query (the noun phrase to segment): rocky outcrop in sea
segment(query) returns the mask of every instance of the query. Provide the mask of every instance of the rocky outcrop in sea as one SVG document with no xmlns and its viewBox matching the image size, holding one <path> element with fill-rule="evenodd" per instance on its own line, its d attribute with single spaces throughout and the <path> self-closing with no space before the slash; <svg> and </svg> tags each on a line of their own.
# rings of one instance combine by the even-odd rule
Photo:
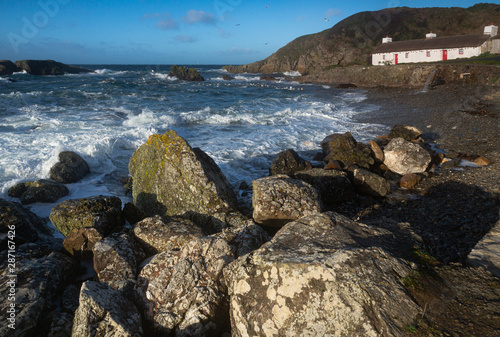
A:
<svg viewBox="0 0 500 337">
<path fill-rule="evenodd" d="M 415 284 L 434 261 L 424 251 L 429 243 L 405 224 L 386 219 L 383 226 L 355 221 L 337 212 L 353 204 L 370 204 L 413 188 L 439 169 L 445 155 L 422 139 L 420 130 L 399 124 L 387 135 L 365 144 L 356 141 L 350 133 L 328 135 L 321 144 L 322 151 L 310 162 L 291 149 L 278 154 L 270 170 L 271 175 L 253 181 L 253 215 L 243 214 L 232 188 L 214 161 L 200 149 L 194 148 L 174 131 L 152 136 L 131 156 L 129 165 L 134 203 L 123 208 L 120 198 L 103 196 L 62 201 L 52 209 L 50 220 L 65 237 L 64 242 L 54 237 L 44 221 L 15 203 L 0 200 L 1 242 L 8 242 L 11 228 L 16 228 L 17 281 L 16 320 L 15 336 L 149 336 L 220 336 L 226 333 L 239 336 L 302 335 L 401 336 L 423 320 L 427 310 L 414 295 Z M 0 282 L 6 289 L 10 278 L 6 264 L 8 251 L 3 249 Z M 470 260 L 475 261 L 487 256 L 478 248 Z M 6 312 L 9 304 L 5 291 L 2 295 L 2 312 Z M 448 299 L 431 297 L 438 304 Z M 499 282 L 485 276 L 484 283 Z M 3 325 L 1 333 L 11 332 Z M 91 261 L 90 270 L 82 271 Z"/>
</svg>

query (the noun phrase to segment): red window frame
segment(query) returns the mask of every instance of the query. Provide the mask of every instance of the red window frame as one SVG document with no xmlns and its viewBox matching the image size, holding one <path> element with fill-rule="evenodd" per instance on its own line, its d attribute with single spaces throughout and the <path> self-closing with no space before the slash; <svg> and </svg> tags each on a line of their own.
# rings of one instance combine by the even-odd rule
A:
<svg viewBox="0 0 500 337">
<path fill-rule="evenodd" d="M 463 48 L 459 48 L 459 55 L 463 55 L 464 53 L 464 49 Z"/>
<path fill-rule="evenodd" d="M 427 57 L 430 57 L 431 56 L 431 52 L 429 51 L 427 51 L 426 54 Z"/>
</svg>

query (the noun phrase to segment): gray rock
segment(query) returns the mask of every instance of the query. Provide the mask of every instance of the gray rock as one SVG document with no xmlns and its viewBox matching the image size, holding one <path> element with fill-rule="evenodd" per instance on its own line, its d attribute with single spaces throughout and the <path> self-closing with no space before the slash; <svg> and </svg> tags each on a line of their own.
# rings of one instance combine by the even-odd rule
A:
<svg viewBox="0 0 500 337">
<path fill-rule="evenodd" d="M 43 203 L 54 203 L 61 198 L 69 194 L 68 188 L 62 184 L 54 181 L 43 179 L 39 180 L 19 183 L 10 188 L 8 192 L 9 196 L 20 198 L 21 204 L 28 204 L 40 202 Z"/>
<path fill-rule="evenodd" d="M 154 255 L 160 252 L 171 250 L 180 250 L 184 244 L 195 238 L 201 237 L 205 235 L 201 228 L 188 220 L 180 218 L 167 218 L 165 220 L 158 216 L 147 218 L 136 224 L 134 228 L 134 235 L 145 251 L 148 256 Z"/>
<path fill-rule="evenodd" d="M 80 156 L 74 152 L 68 151 L 64 151 L 59 154 L 59 161 L 51 167 L 49 174 L 51 179 L 64 184 L 77 182 L 89 173 L 90 173 L 90 169 L 88 165 L 84 159 Z"/>
<path fill-rule="evenodd" d="M 35 75 L 63 75 L 67 73 L 71 74 L 86 73 L 93 71 L 65 64 L 51 60 L 22 60 L 20 61 L 16 61 L 15 64 L 19 69 L 25 70 L 28 74 Z"/>
<path fill-rule="evenodd" d="M 3 251 L 1 255 L 0 274 L 0 284 L 4 290 L 0 294 L 0 311 L 6 313 L 11 303 L 15 303 L 16 314 L 15 321 L 16 330 L 8 329 L 7 320 L 0 327 L 0 336 L 36 336 L 38 330 L 37 323 L 45 320 L 46 313 L 52 308 L 56 306 L 59 292 L 67 283 L 73 281 L 78 269 L 78 265 L 75 260 L 58 252 L 51 252 L 36 244 L 29 243 L 16 247 L 15 274 L 9 271 L 7 263 L 7 251 Z M 13 302 L 8 299 L 12 283 L 15 290 L 15 301 Z M 17 275 L 13 278 L 9 275 Z"/>
<path fill-rule="evenodd" d="M 125 298 L 117 291 L 103 283 L 88 281 L 81 286 L 79 301 L 79 306 L 75 314 L 73 325 L 72 336 L 85 337 L 105 336 L 108 337 L 138 337 L 143 336 L 142 324 L 140 315 L 133 303 Z"/>
<path fill-rule="evenodd" d="M 349 131 L 344 134 L 333 134 L 327 137 L 320 143 L 325 157 L 325 161 L 335 160 L 341 163 L 344 168 L 350 165 L 356 165 L 367 168 L 375 162 L 373 157 L 371 155 L 372 152 L 370 147 L 356 141 Z"/>
<path fill-rule="evenodd" d="M 105 283 L 126 295 L 131 295 L 134 287 L 137 273 L 137 267 L 139 263 L 136 254 L 136 247 L 132 240 L 127 234 L 121 233 L 114 233 L 95 244 L 93 249 L 94 259 L 94 269 L 100 282 Z"/>
<path fill-rule="evenodd" d="M 292 148 L 287 150 L 279 153 L 273 161 L 270 168 L 270 174 L 273 175 L 282 174 L 291 176 L 296 172 L 312 168 L 311 163 L 302 159 Z"/>
<path fill-rule="evenodd" d="M 323 213 L 302 218 L 283 227 L 272 240 L 256 251 L 233 262 L 224 272 L 230 298 L 232 335 L 243 336 L 400 336 L 405 335 L 405 327 L 412 323 L 421 310 L 408 293 L 401 281 L 411 273 L 408 264 L 390 255 L 378 246 L 380 240 L 391 233 L 385 230 L 353 222 L 335 213 Z"/>
<path fill-rule="evenodd" d="M 66 200 L 53 207 L 50 215 L 50 219 L 54 226 L 66 237 L 73 229 L 86 228 L 94 228 L 103 235 L 108 234 L 113 227 L 122 226 L 126 223 L 121 210 L 121 201 L 118 197 L 106 196 L 97 196 L 88 198 Z"/>
<path fill-rule="evenodd" d="M 151 135 L 146 143 L 136 150 L 129 163 L 129 170 L 133 178 L 133 199 L 136 206 L 149 216 L 159 215 L 164 216 L 176 216 L 188 214 L 192 214 L 197 221 L 210 223 L 215 227 L 220 226 L 216 220 L 223 221 L 224 214 L 237 210 L 237 202 L 235 193 L 215 162 L 200 149 L 194 149 L 181 137 L 175 131 L 171 130 L 162 135 Z"/>
<path fill-rule="evenodd" d="M 348 168 L 348 171 L 352 181 L 358 193 L 373 197 L 383 197 L 390 192 L 390 185 L 388 181 L 382 177 L 376 174 L 365 169 L 360 168 L 353 165 Z"/>
<path fill-rule="evenodd" d="M 356 198 L 356 192 L 353 186 L 347 176 L 347 174 L 341 171 L 333 170 L 327 170 L 316 168 L 308 170 L 296 172 L 293 177 L 305 181 L 315 188 L 320 194 L 322 203 L 325 205 L 329 205 L 338 204 L 343 202 L 350 201 Z"/>
<path fill-rule="evenodd" d="M 485 235 L 476 245 L 468 255 L 468 261 L 471 265 L 483 267 L 487 269 L 494 275 L 500 278 L 500 221 L 498 221 L 493 227 L 488 234 Z"/>
<path fill-rule="evenodd" d="M 226 326 L 228 318 L 227 307 L 227 291 L 222 278 L 222 270 L 229 263 L 233 261 L 233 253 L 231 248 L 224 239 L 213 237 L 206 237 L 192 240 L 183 247 L 181 251 L 168 251 L 157 254 L 151 260 L 142 270 L 138 277 L 136 292 L 138 302 L 142 312 L 144 312 L 149 326 L 154 326 L 156 333 L 160 335 L 191 336 L 204 336 L 208 335 L 219 336 Z"/>
<path fill-rule="evenodd" d="M 406 140 L 407 141 L 411 141 L 421 136 L 422 135 L 422 131 L 418 128 L 406 125 L 395 125 L 391 130 L 388 135 L 388 139 L 402 138 Z"/>
<path fill-rule="evenodd" d="M 402 138 L 396 138 L 391 140 L 384 150 L 384 164 L 392 171 L 401 175 L 404 175 L 408 173 L 422 173 L 426 171 L 431 161 L 431 156 L 428 151 L 417 144 L 407 141 Z"/>
<path fill-rule="evenodd" d="M 259 179 L 252 182 L 253 190 L 253 198 L 252 202 L 253 208 L 253 218 L 255 222 L 268 226 L 275 227 L 279 227 L 289 222 L 310 214 L 321 212 L 321 204 L 318 192 L 309 184 L 301 180 L 291 178 L 285 175 L 278 175 Z"/>
</svg>

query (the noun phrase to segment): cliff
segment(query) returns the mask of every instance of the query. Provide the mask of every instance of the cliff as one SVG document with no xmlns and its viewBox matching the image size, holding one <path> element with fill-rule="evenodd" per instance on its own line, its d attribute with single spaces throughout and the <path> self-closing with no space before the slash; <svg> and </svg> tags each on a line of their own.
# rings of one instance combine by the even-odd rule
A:
<svg viewBox="0 0 500 337">
<path fill-rule="evenodd" d="M 300 37 L 289 43 L 264 60 L 241 66 L 226 66 L 225 69 L 230 72 L 268 73 L 288 71 L 292 70 L 307 74 L 330 67 L 336 66 L 357 64 L 361 65 L 368 64 L 372 51 L 381 44 L 382 38 L 388 35 L 395 41 L 423 38 L 430 30 L 440 36 L 447 36 L 469 34 L 476 34 L 483 31 L 485 25 L 495 22 L 500 22 L 500 4 L 477 4 L 468 8 L 414 8 L 402 7 L 357 13 L 339 22 L 331 28 L 318 33 Z"/>
</svg>

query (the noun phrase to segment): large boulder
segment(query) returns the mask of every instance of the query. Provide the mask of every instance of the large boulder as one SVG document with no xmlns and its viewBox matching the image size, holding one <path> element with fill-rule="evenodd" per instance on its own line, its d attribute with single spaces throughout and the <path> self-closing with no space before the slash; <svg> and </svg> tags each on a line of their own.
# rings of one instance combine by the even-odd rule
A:
<svg viewBox="0 0 500 337">
<path fill-rule="evenodd" d="M 0 243 L 4 243 L 8 237 L 9 231 L 15 231 L 15 239 L 16 245 L 20 245 L 24 243 L 31 243 L 36 242 L 43 245 L 56 248 L 61 244 L 53 237 L 54 230 L 48 226 L 47 221 L 42 219 L 32 212 L 24 208 L 21 204 L 8 201 L 0 198 Z M 1 246 L 6 248 L 6 244 Z"/>
<path fill-rule="evenodd" d="M 52 252 L 36 244 L 29 243 L 15 246 L 15 270 L 11 272 L 8 260 L 7 249 L 0 254 L 0 284 L 4 290 L 0 294 L 0 312 L 5 313 L 4 324 L 0 325 L 0 336 L 37 336 L 39 331 L 37 324 L 46 321 L 46 313 L 58 305 L 59 293 L 67 283 L 72 282 L 78 270 L 78 265 L 74 259 L 58 252 Z M 7 316 L 8 310 L 12 308 L 15 304 L 15 314 Z M 9 328 L 8 323 L 14 322 L 15 330 Z M 10 299 L 15 291 L 15 300 Z M 7 318 L 13 318 L 13 321 L 8 321 Z"/>
<path fill-rule="evenodd" d="M 356 191 L 348 178 L 346 173 L 338 170 L 327 170 L 316 168 L 296 172 L 292 177 L 303 180 L 313 186 L 320 194 L 322 203 L 325 205 L 333 205 L 352 200 L 356 198 Z"/>
<path fill-rule="evenodd" d="M 484 267 L 490 271 L 494 275 L 500 278 L 500 221 L 498 221 L 489 232 L 477 243 L 468 256 L 468 261 L 471 265 Z"/>
<path fill-rule="evenodd" d="M 136 224 L 133 231 L 136 239 L 141 245 L 147 254 L 149 256 L 169 250 L 173 250 L 182 248 L 182 246 L 191 240 L 205 235 L 202 229 L 189 220 L 175 217 L 164 219 L 158 216 L 147 218 Z"/>
<path fill-rule="evenodd" d="M 58 62 L 51 60 L 23 60 L 15 62 L 16 66 L 22 70 L 25 70 L 28 74 L 35 75 L 63 75 L 67 73 L 71 74 L 86 73 L 93 72 L 90 70 L 84 69 L 79 67 L 68 65 Z"/>
<path fill-rule="evenodd" d="M 43 179 L 39 180 L 19 183 L 10 188 L 8 192 L 8 196 L 19 198 L 22 204 L 28 204 L 40 202 L 43 203 L 54 203 L 61 198 L 69 194 L 68 188 L 62 184 L 54 181 Z"/>
<path fill-rule="evenodd" d="M 75 228 L 66 236 L 63 242 L 63 246 L 66 251 L 79 260 L 89 260 L 93 258 L 93 251 L 94 245 L 102 239 L 102 234 L 94 228 Z"/>
<path fill-rule="evenodd" d="M 181 336 L 220 336 L 228 324 L 227 299 L 227 290 L 222 278 L 223 268 L 233 261 L 234 256 L 231 248 L 225 240 L 215 237 L 204 237 L 195 239 L 186 244 L 180 251 L 171 250 L 157 254 L 151 260 L 140 272 L 137 283 L 137 300 L 149 326 L 154 327 L 156 334 L 164 336 L 170 335 Z"/>
<path fill-rule="evenodd" d="M 374 197 L 383 197 L 390 192 L 390 185 L 388 181 L 384 178 L 372 172 L 365 169 L 360 168 L 354 165 L 353 165 L 348 168 L 349 175 L 358 193 L 369 196 Z"/>
<path fill-rule="evenodd" d="M 9 75 L 13 74 L 15 72 L 21 71 L 20 70 L 12 61 L 8 60 L 0 60 L 0 76 Z"/>
<path fill-rule="evenodd" d="M 252 202 L 253 208 L 253 219 L 257 223 L 272 227 L 280 227 L 289 222 L 310 214 L 321 212 L 322 207 L 318 192 L 309 184 L 301 180 L 291 178 L 285 175 L 277 175 L 259 179 L 252 181 L 253 191 L 253 198 Z"/>
<path fill-rule="evenodd" d="M 407 326 L 412 323 L 421 310 L 406 290 L 401 280 L 410 275 L 411 269 L 407 263 L 395 258 L 379 247 L 381 240 L 390 235 L 388 231 L 354 222 L 335 213 L 323 213 L 302 218 L 283 227 L 272 240 L 253 253 L 240 258 L 225 269 L 224 273 L 230 297 L 231 325 L 233 334 L 239 336 L 403 336 Z"/>
<path fill-rule="evenodd" d="M 311 163 L 302 159 L 293 149 L 289 149 L 279 153 L 273 161 L 270 168 L 270 174 L 273 175 L 282 174 L 291 176 L 296 172 L 312 168 Z"/>
<path fill-rule="evenodd" d="M 61 183 L 74 183 L 80 180 L 90 172 L 89 166 L 83 158 L 76 153 L 71 151 L 64 151 L 59 154 L 59 161 L 51 167 L 50 172 L 50 178 Z"/>
<path fill-rule="evenodd" d="M 396 138 L 391 140 L 384 150 L 384 164 L 392 171 L 401 175 L 404 175 L 410 173 L 422 173 L 426 171 L 432 159 L 430 153 L 425 149 L 419 145 L 405 140 L 402 138 Z"/>
<path fill-rule="evenodd" d="M 79 299 L 79 306 L 75 313 L 73 324 L 72 336 L 85 337 L 105 336 L 110 337 L 139 337 L 143 336 L 141 317 L 133 302 L 126 299 L 117 291 L 105 284 L 91 281 L 86 281 L 81 287 Z"/>
<path fill-rule="evenodd" d="M 204 81 L 204 79 L 195 68 L 188 68 L 184 66 L 181 66 L 173 65 L 170 71 L 168 76 L 173 77 L 175 77 L 181 80 L 190 81 Z"/>
<path fill-rule="evenodd" d="M 343 134 L 333 134 L 325 138 L 321 143 L 321 145 L 326 162 L 333 160 L 340 162 L 344 168 L 350 165 L 357 165 L 361 167 L 368 168 L 375 163 L 370 147 L 356 141 L 349 131 Z"/>
<path fill-rule="evenodd" d="M 114 289 L 120 291 L 126 295 L 132 295 L 132 291 L 134 286 L 137 273 L 137 265 L 142 261 L 141 257 L 141 252 L 137 252 L 137 247 L 130 237 L 124 233 L 115 233 L 94 244 L 93 252 L 94 269 L 100 282 L 106 283 Z"/>
<path fill-rule="evenodd" d="M 50 215 L 50 219 L 54 226 L 66 237 L 73 229 L 86 228 L 94 228 L 103 235 L 107 235 L 113 227 L 124 226 L 125 220 L 121 210 L 121 201 L 118 197 L 108 196 L 96 196 L 88 198 L 66 200 L 53 207 Z"/>
<path fill-rule="evenodd" d="M 214 219 L 223 221 L 225 214 L 237 210 L 237 202 L 235 194 L 219 167 L 208 155 L 198 148 L 193 148 L 181 137 L 175 131 L 171 130 L 162 135 L 153 135 L 148 138 L 147 142 L 138 148 L 133 155 L 129 163 L 129 170 L 133 178 L 133 199 L 136 206 L 148 215 L 175 216 L 189 214 L 201 217 L 200 222 L 218 222 Z"/>
</svg>

